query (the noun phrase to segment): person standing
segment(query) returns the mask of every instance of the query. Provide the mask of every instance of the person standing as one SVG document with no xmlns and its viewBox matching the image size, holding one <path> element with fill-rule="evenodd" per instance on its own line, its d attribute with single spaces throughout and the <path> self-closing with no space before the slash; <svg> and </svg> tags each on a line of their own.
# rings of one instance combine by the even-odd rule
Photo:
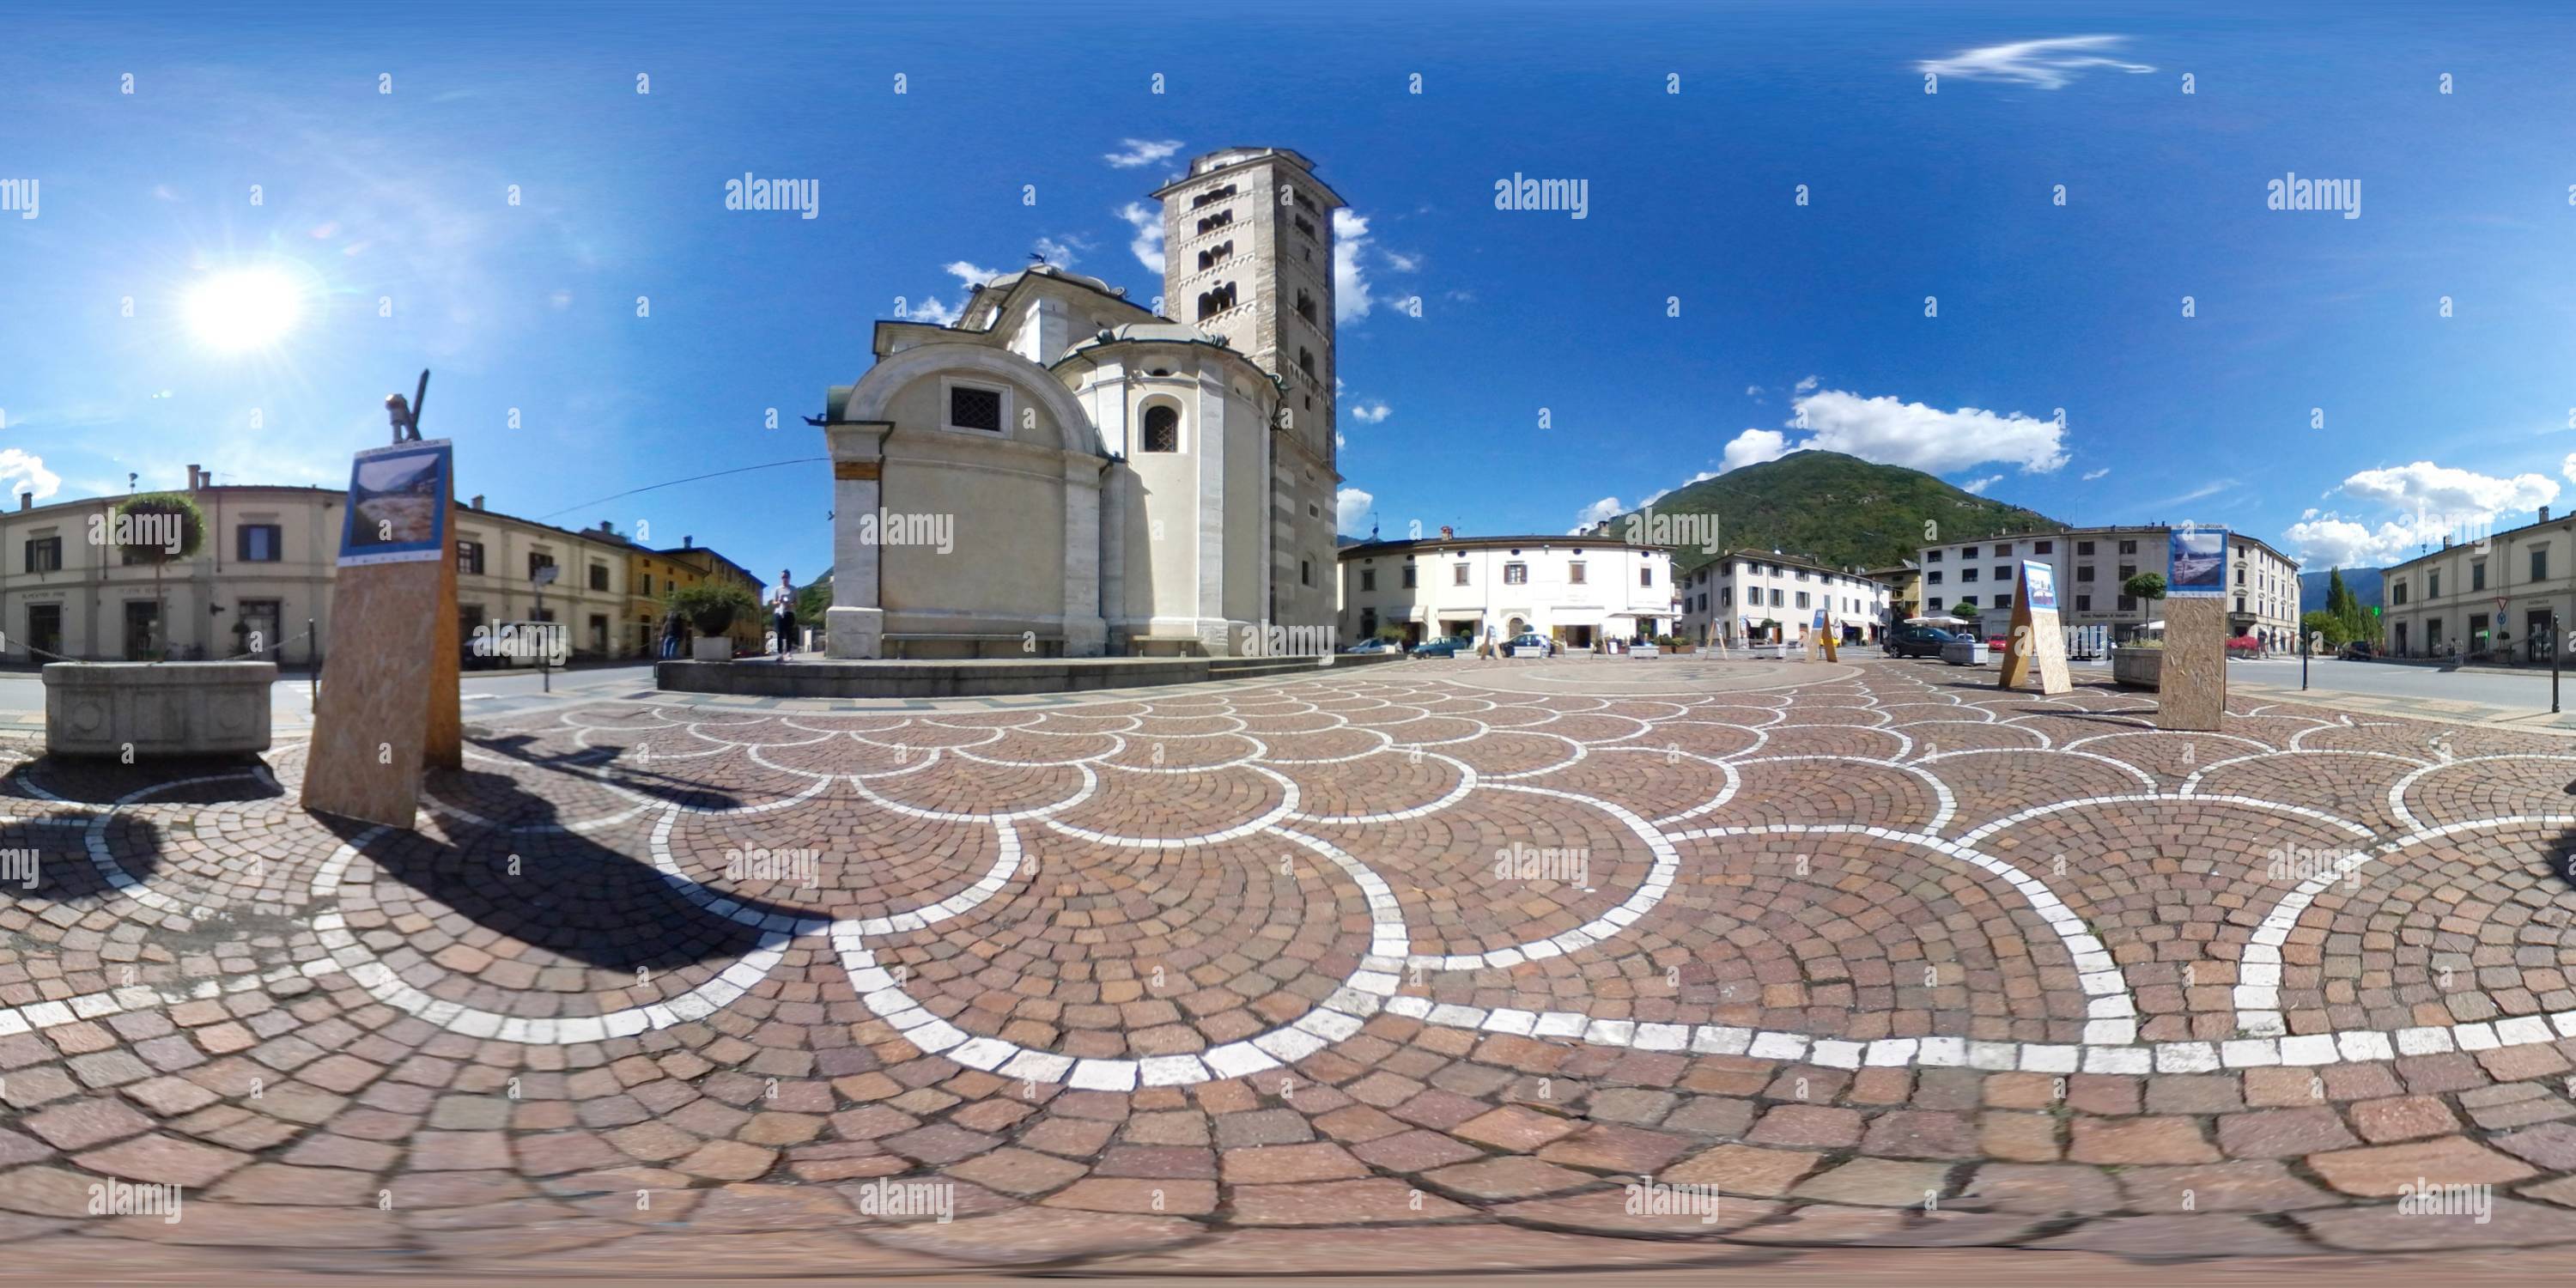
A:
<svg viewBox="0 0 2576 1288">
<path fill-rule="evenodd" d="M 680 614 L 675 607 L 667 610 L 661 629 L 660 642 L 660 657 L 667 660 L 677 657 L 684 630 Z"/>
<path fill-rule="evenodd" d="M 773 626 L 777 639 L 778 659 L 783 662 L 790 660 L 794 649 L 795 610 L 796 592 L 790 572 L 782 568 L 780 583 L 774 589 L 770 600 Z"/>
</svg>

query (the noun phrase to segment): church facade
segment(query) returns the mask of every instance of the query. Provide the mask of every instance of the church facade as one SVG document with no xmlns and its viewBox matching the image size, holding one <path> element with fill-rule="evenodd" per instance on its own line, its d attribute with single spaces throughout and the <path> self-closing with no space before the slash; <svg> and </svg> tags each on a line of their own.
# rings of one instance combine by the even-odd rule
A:
<svg viewBox="0 0 2576 1288">
<path fill-rule="evenodd" d="M 1337 608 L 1334 326 L 1331 214 L 1342 203 L 1303 156 L 1282 148 L 1229 148 L 1194 158 L 1186 175 L 1151 194 L 1163 204 L 1166 265 L 1158 307 L 1146 308 L 1100 280 L 1041 264 L 976 287 L 952 326 L 889 318 L 875 324 L 872 367 L 854 384 L 831 389 L 824 426 L 835 477 L 833 605 L 826 614 L 831 658 L 1206 655 L 1330 651 Z"/>
</svg>

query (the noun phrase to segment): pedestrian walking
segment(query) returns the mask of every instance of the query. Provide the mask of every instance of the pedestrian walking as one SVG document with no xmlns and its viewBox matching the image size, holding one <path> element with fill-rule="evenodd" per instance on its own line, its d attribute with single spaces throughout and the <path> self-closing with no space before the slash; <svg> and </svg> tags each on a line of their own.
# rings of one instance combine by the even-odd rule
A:
<svg viewBox="0 0 2576 1288">
<path fill-rule="evenodd" d="M 780 581 L 773 591 L 771 599 L 773 629 L 776 635 L 778 658 L 782 662 L 790 660 L 794 650 L 795 610 L 796 592 L 789 570 L 782 569 Z"/>
</svg>

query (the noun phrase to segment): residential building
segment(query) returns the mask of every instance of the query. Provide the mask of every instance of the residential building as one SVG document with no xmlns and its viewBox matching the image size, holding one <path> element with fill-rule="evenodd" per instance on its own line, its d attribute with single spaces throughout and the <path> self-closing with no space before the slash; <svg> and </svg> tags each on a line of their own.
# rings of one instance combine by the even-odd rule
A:
<svg viewBox="0 0 2576 1288">
<path fill-rule="evenodd" d="M 1921 571 L 1914 563 L 1906 561 L 1890 567 L 1864 571 L 1864 576 L 1887 587 L 1889 591 L 1889 612 L 1892 621 L 1900 625 L 1906 617 L 1919 615 L 1923 596 Z"/>
<path fill-rule="evenodd" d="M 684 536 L 682 547 L 659 550 L 633 546 L 630 552 L 627 650 L 639 656 L 656 656 L 670 596 L 676 591 L 716 580 L 734 584 L 765 605 L 768 583 L 710 548 L 695 545 L 693 536 Z M 728 632 L 739 652 L 758 653 L 764 648 L 769 617 L 765 610 L 738 618 Z"/>
<path fill-rule="evenodd" d="M 1608 639 L 1650 638 L 1668 633 L 1676 614 L 1670 552 L 1608 536 L 1517 536 L 1461 537 L 1445 533 L 1437 538 L 1360 543 L 1340 548 L 1341 636 L 1355 642 L 1393 626 L 1407 647 L 1436 636 L 1501 641 L 1526 632 L 1539 633 L 1567 649 L 1590 650 Z"/>
<path fill-rule="evenodd" d="M 1723 641 L 1731 646 L 1770 641 L 1796 642 L 1812 627 L 1816 611 L 1824 611 L 1839 642 L 1876 643 L 1885 627 L 1892 596 L 1890 587 L 1866 573 L 1776 551 L 1732 550 L 1682 577 L 1682 635 L 1694 641 Z"/>
<path fill-rule="evenodd" d="M 2576 517 L 2553 518 L 2544 506 L 2534 522 L 2467 541 L 2444 538 L 2441 547 L 2383 569 L 2384 647 L 2395 657 L 2439 657 L 2501 652 L 2516 660 L 2546 662 L 2551 619 L 2555 615 L 2562 631 L 2576 622 Z"/>
<path fill-rule="evenodd" d="M 137 659 L 159 655 L 222 658 L 244 653 L 288 664 L 307 664 L 328 643 L 330 595 L 345 512 L 346 491 L 302 486 L 213 485 L 207 473 L 190 464 L 188 489 L 206 516 L 208 535 L 195 557 L 161 568 L 126 562 L 114 546 L 92 544 L 94 518 L 100 531 L 123 498 L 96 498 L 37 505 L 23 492 L 17 509 L 0 514 L 0 635 L 7 662 Z M 478 624 L 545 619 L 565 623 L 576 656 L 623 657 L 636 651 L 615 625 L 627 614 L 628 543 L 608 529 L 577 532 L 486 511 L 477 496 L 453 511 L 459 578 L 460 639 L 470 640 Z M 558 566 L 558 581 L 540 590 L 529 582 L 535 567 Z"/>
<path fill-rule="evenodd" d="M 1041 263 L 976 286 L 953 325 L 892 319 L 876 324 L 871 370 L 829 393 L 824 428 L 835 478 L 834 604 L 825 615 L 831 657 L 1224 654 L 1275 651 L 1281 627 L 1292 652 L 1322 646 L 1335 621 L 1336 434 L 1332 212 L 1344 204 L 1296 151 L 1254 147 L 1207 152 L 1162 189 L 1164 291 L 1149 309 L 1100 280 Z"/>
<path fill-rule="evenodd" d="M 2137 599 L 2122 592 L 2123 583 L 2138 573 L 2166 573 L 2171 529 L 2165 525 L 2116 525 L 2037 533 L 2014 533 L 1921 547 L 1916 563 L 1922 579 L 1920 615 L 1976 616 L 1986 634 L 2000 634 L 2009 618 L 2021 560 L 2046 561 L 2054 570 L 2060 621 L 2064 627 L 2106 626 L 2116 638 L 2162 618 L 2162 603 Z M 2298 593 L 2297 564 L 2265 542 L 2241 532 L 2229 533 L 2229 623 L 2236 634 L 2257 636 L 2275 649 L 2293 648 L 2297 637 Z M 1963 604 L 1974 604 L 1975 613 L 1962 611 Z"/>
</svg>

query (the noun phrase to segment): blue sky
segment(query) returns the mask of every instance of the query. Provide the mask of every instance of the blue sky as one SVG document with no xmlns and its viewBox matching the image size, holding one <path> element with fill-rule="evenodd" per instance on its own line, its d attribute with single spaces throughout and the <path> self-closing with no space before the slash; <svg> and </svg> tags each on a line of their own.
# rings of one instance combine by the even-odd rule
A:
<svg viewBox="0 0 2576 1288">
<path fill-rule="evenodd" d="M 764 576 L 829 561 L 827 468 L 806 462 L 601 499 L 694 475 L 822 455 L 802 416 L 866 368 L 872 318 L 960 301 L 965 273 L 1020 267 L 1034 247 L 1150 299 L 1159 284 L 1125 212 L 1196 152 L 1242 143 L 1296 147 L 1346 199 L 1340 364 L 1348 522 L 1546 532 L 1737 463 L 1809 443 L 1911 465 L 2075 523 L 2188 519 L 2237 527 L 2318 561 L 2379 562 L 2459 517 L 2561 505 L 2576 460 L 2576 87 L 2561 67 L 2576 21 L 2538 6 L 2306 6 L 1772 5 L 1309 5 L 1286 12 L 1012 5 L 819 11 L 785 6 L 446 9 L 436 18 L 287 5 L 14 18 L 0 58 L 0 178 L 40 181 L 37 218 L 0 209 L 0 487 L 64 498 L 181 482 L 190 461 L 237 481 L 343 484 L 348 452 L 384 441 L 381 396 L 435 367 L 426 428 L 458 442 L 460 489 L 515 514 L 713 544 Z M 295 324 L 257 349 L 188 312 L 192 290 L 247 265 L 290 275 L 304 295 Z M 724 209 L 726 178 L 816 179 L 818 217 Z M 1494 209 L 1494 182 L 1514 175 L 1585 180 L 1586 214 Z M 2266 182 L 2292 175 L 2359 182 L 2359 214 L 2266 209 Z"/>
</svg>

